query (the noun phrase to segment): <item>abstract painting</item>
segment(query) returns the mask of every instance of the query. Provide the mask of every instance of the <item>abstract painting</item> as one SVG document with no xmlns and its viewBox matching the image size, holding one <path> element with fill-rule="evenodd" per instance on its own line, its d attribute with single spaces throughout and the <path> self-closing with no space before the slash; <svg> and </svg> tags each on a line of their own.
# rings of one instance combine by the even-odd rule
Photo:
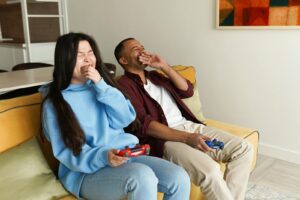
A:
<svg viewBox="0 0 300 200">
<path fill-rule="evenodd" d="M 266 28 L 264 27 L 277 28 L 300 28 L 300 0 L 217 0 L 217 27 L 220 28 L 255 28 L 259 27 Z"/>
</svg>

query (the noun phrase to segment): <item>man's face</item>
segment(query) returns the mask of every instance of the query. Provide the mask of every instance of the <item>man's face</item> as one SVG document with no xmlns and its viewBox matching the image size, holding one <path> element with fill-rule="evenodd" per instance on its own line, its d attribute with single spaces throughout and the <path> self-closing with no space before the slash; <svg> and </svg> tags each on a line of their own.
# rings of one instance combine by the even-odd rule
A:
<svg viewBox="0 0 300 200">
<path fill-rule="evenodd" d="M 140 42 L 134 39 L 132 40 L 127 41 L 123 44 L 124 46 L 124 48 L 122 52 L 123 65 L 126 66 L 133 67 L 137 69 L 144 69 L 147 65 L 142 64 L 139 60 L 139 55 L 140 57 L 143 51 L 144 53 L 144 46 L 140 44 Z"/>
</svg>

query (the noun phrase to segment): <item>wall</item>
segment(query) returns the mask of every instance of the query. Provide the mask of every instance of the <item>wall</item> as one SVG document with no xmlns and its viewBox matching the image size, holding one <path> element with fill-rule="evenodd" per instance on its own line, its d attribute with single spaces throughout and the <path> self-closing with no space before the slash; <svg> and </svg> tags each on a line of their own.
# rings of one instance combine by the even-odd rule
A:
<svg viewBox="0 0 300 200">
<path fill-rule="evenodd" d="M 180 64 L 193 65 L 197 67 L 200 92 L 206 118 L 211 118 L 260 130 L 260 153 L 300 164 L 300 125 L 299 121 L 300 105 L 300 90 L 296 88 L 300 85 L 300 61 L 298 56 L 300 43 L 299 36 L 299 30 L 219 30 L 215 29 L 215 1 L 209 0 L 191 0 L 187 1 L 177 0 L 156 0 L 148 1 L 132 0 L 128 1 L 116 0 L 88 0 L 83 4 L 81 0 L 68 1 L 69 22 L 70 30 L 86 32 L 94 36 L 98 43 L 102 52 L 102 56 L 106 62 L 116 62 L 113 56 L 113 49 L 118 42 L 127 37 L 134 37 L 141 41 L 148 50 L 160 54 L 168 60 L 170 64 Z M 118 68 L 118 73 L 122 73 L 122 69 Z"/>
<path fill-rule="evenodd" d="M 14 66 L 21 63 L 28 62 L 28 60 L 26 56 L 26 51 L 24 47 L 24 44 L 1 44 L 0 42 L 0 58 L 1 62 L 0 65 L 0 69 L 11 71 Z M 47 42 L 45 43 L 32 43 L 31 46 L 31 62 L 42 62 L 52 64 L 54 64 L 54 56 L 55 42 Z"/>
<path fill-rule="evenodd" d="M 9 71 L 11 70 L 12 66 L 14 66 L 16 62 L 16 57 L 14 56 L 16 52 L 23 51 L 19 49 L 7 46 L 2 46 L 0 43 L 0 58 L 1 62 L 0 65 L 0 69 L 6 70 Z"/>
</svg>

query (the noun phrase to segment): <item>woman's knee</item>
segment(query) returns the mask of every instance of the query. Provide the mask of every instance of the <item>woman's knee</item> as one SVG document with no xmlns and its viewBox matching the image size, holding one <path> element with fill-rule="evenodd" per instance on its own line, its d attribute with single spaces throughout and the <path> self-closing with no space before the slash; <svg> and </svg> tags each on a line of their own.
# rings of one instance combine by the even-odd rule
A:
<svg viewBox="0 0 300 200">
<path fill-rule="evenodd" d="M 137 163 L 131 163 L 130 170 L 128 173 L 128 183 L 132 183 L 130 184 L 133 185 L 141 187 L 157 187 L 158 181 L 158 180 L 155 174 L 151 168 L 143 164 Z"/>
<path fill-rule="evenodd" d="M 168 168 L 168 173 L 165 173 L 164 176 L 159 184 L 159 190 L 164 193 L 167 198 L 167 196 L 169 197 L 173 196 L 175 200 L 176 199 L 188 199 L 190 192 L 190 179 L 186 171 L 181 167 L 174 164 L 172 164 L 173 166 Z"/>
<path fill-rule="evenodd" d="M 190 189 L 191 185 L 190 187 L 191 182 L 190 178 L 188 174 L 182 167 L 176 166 L 177 168 L 176 173 L 172 173 L 173 175 L 173 179 L 175 187 L 176 185 L 177 190 L 183 193 L 186 193 L 189 197 Z"/>
<path fill-rule="evenodd" d="M 169 173 L 172 174 L 173 183 L 174 182 L 178 184 L 185 185 L 189 185 L 190 183 L 190 179 L 188 173 L 181 167 L 174 164 L 175 166 L 172 172 Z"/>
</svg>

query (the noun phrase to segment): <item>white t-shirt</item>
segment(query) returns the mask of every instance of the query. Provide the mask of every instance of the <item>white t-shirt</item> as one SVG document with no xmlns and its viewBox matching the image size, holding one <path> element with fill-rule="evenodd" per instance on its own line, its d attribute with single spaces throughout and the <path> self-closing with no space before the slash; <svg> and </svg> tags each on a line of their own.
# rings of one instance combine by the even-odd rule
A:
<svg viewBox="0 0 300 200">
<path fill-rule="evenodd" d="M 144 84 L 144 89 L 148 92 L 151 97 L 159 103 L 163 110 L 168 123 L 169 127 L 174 127 L 182 124 L 186 121 L 187 121 L 182 115 L 181 111 L 179 110 L 177 105 L 175 101 L 170 94 L 165 88 L 158 86 L 154 85 L 148 78 L 147 80 L 147 84 Z"/>
</svg>

